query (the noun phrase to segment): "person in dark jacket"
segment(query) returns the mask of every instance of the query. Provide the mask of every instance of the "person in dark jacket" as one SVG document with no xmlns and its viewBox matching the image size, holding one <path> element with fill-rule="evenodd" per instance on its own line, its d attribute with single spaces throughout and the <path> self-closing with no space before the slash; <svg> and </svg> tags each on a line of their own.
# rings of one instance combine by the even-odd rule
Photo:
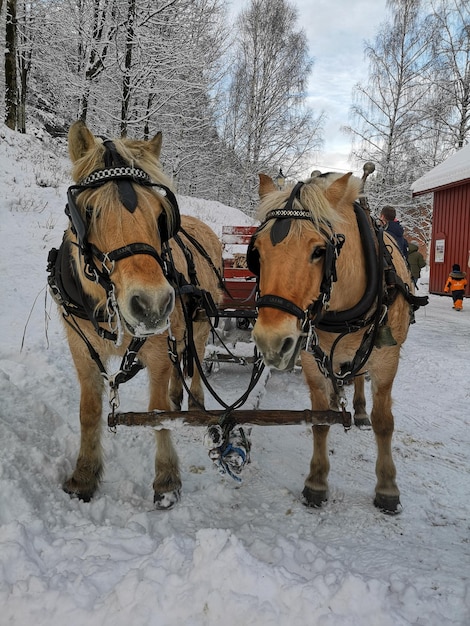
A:
<svg viewBox="0 0 470 626">
<path fill-rule="evenodd" d="M 416 288 L 417 286 L 417 282 L 420 277 L 421 273 L 421 269 L 427 265 L 422 255 L 419 250 L 418 245 L 414 242 L 410 242 L 408 250 L 408 261 L 412 278 Z"/>
<path fill-rule="evenodd" d="M 384 230 L 395 239 L 400 250 L 405 259 L 407 259 L 408 251 L 408 243 L 404 236 L 404 230 L 401 224 L 396 218 L 396 211 L 394 207 L 390 206 L 384 206 L 380 215 L 380 221 L 382 222 Z"/>
<path fill-rule="evenodd" d="M 444 290 L 445 294 L 450 292 L 454 303 L 453 308 L 458 311 L 463 310 L 463 299 L 466 285 L 467 285 L 466 273 L 462 271 L 459 264 L 454 264 L 445 284 Z"/>
</svg>

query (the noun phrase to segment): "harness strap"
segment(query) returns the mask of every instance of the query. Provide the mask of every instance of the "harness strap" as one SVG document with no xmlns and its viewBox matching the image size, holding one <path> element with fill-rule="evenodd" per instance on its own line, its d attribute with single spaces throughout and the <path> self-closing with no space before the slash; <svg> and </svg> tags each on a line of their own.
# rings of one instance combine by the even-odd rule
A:
<svg viewBox="0 0 470 626">
<path fill-rule="evenodd" d="M 349 324 L 335 339 L 328 356 L 319 345 L 318 338 L 312 324 L 312 338 L 308 351 L 312 353 L 320 370 L 331 380 L 335 394 L 339 394 L 339 388 L 347 381 L 357 376 L 368 360 L 374 347 L 380 325 L 384 322 L 387 312 L 387 307 L 383 305 L 384 293 L 380 279 L 376 286 L 376 300 L 374 313 L 370 317 L 355 321 L 355 325 Z M 333 368 L 334 352 L 339 342 L 348 334 L 368 327 L 363 336 L 360 345 L 355 354 L 352 361 L 342 365 L 340 372 L 335 372 Z M 378 235 L 377 269 L 377 279 L 384 275 L 385 253 L 385 247 L 382 235 Z"/>
<path fill-rule="evenodd" d="M 230 419 L 231 413 L 243 405 L 258 382 L 265 367 L 263 362 L 261 356 L 255 353 L 255 358 L 248 387 L 242 395 L 230 405 L 225 402 L 217 393 L 208 380 L 203 370 L 202 364 L 194 347 L 193 348 L 196 355 L 194 361 L 203 382 L 205 386 L 215 400 L 226 410 L 219 423 L 224 426 Z M 187 393 L 202 411 L 204 408 L 192 394 L 186 382 L 178 362 L 178 357 L 175 339 L 169 337 L 168 341 L 169 349 L 169 354 L 178 374 Z"/>
<path fill-rule="evenodd" d="M 117 341 L 117 334 L 109 331 L 98 324 L 107 321 L 104 311 L 97 311 L 93 301 L 79 288 L 75 275 L 73 262 L 69 249 L 70 243 L 65 237 L 59 249 L 53 248 L 49 251 L 47 270 L 49 274 L 48 282 L 53 298 L 62 307 L 64 319 L 69 315 L 91 321 L 98 335 L 102 338 L 113 341 Z"/>
<path fill-rule="evenodd" d="M 256 304 L 257 308 L 267 307 L 279 309 L 298 318 L 299 320 L 304 321 L 306 316 L 306 312 L 292 302 L 280 296 L 269 294 L 267 294 L 257 299 Z"/>
<path fill-rule="evenodd" d="M 426 306 L 429 302 L 429 296 L 417 296 L 411 293 L 407 284 L 402 281 L 399 276 L 396 285 L 397 289 L 413 307 L 415 311 L 422 306 Z"/>
<path fill-rule="evenodd" d="M 89 244 L 89 250 L 100 262 L 104 264 L 108 261 L 112 263 L 135 255 L 143 254 L 151 256 L 155 259 L 162 269 L 165 270 L 165 265 L 161 257 L 153 247 L 144 243 L 131 243 L 116 249 L 108 253 L 104 253 L 97 248 L 94 244 Z"/>
<path fill-rule="evenodd" d="M 194 262 L 194 258 L 192 253 L 190 249 L 186 246 L 179 235 L 175 234 L 173 238 L 183 252 L 186 260 L 187 269 L 190 283 L 193 285 L 199 285 L 199 283 Z"/>
<path fill-rule="evenodd" d="M 80 328 L 73 315 L 65 315 L 64 313 L 63 317 L 65 321 L 80 337 L 84 342 L 89 352 L 90 356 L 97 366 L 104 379 L 109 383 L 111 395 L 115 400 L 117 397 L 117 390 L 119 385 L 132 379 L 140 370 L 144 368 L 144 364 L 137 358 L 137 353 L 144 344 L 147 338 L 138 338 L 134 337 L 131 341 L 122 359 L 119 370 L 113 375 L 109 375 L 98 354 L 84 332 Z M 113 411 L 118 405 L 117 401 L 112 404 Z"/>
<path fill-rule="evenodd" d="M 114 167 L 97 170 L 80 181 L 80 187 L 98 187 L 107 182 L 116 180 L 127 179 L 143 184 L 150 183 L 151 181 L 150 176 L 144 171 L 138 168 L 127 166 L 122 166 L 118 167 Z"/>
<path fill-rule="evenodd" d="M 243 405 L 258 381 L 265 367 L 259 354 L 256 359 L 252 369 L 251 378 L 247 389 L 236 401 L 229 405 L 219 396 L 206 377 L 203 367 L 195 346 L 193 329 L 194 313 L 198 306 L 203 308 L 214 332 L 218 321 L 218 315 L 217 308 L 210 292 L 202 289 L 197 285 L 188 283 L 184 276 L 179 273 L 176 285 L 176 294 L 179 298 L 185 320 L 186 334 L 185 340 L 186 344 L 186 364 L 188 375 L 192 376 L 195 366 L 205 387 L 217 402 L 226 409 L 225 417 L 221 417 L 220 424 L 227 425 L 231 412 Z M 168 353 L 186 392 L 193 402 L 198 405 L 201 410 L 205 409 L 192 394 L 180 366 L 179 361 L 176 338 L 168 336 Z M 194 238 L 184 230 L 180 229 L 183 234 L 197 249 L 213 270 L 221 282 L 221 276 L 209 255 Z M 191 253 L 178 236 L 175 240 L 182 249 L 188 262 L 189 258 L 186 251 Z M 165 252 L 168 256 L 170 264 L 174 265 L 170 247 Z M 198 281 L 194 270 L 194 282 Z M 212 323 L 211 318 L 215 318 L 215 323 Z"/>
<path fill-rule="evenodd" d="M 206 261 L 209 265 L 217 277 L 219 282 L 219 287 L 224 289 L 224 282 L 223 277 L 221 273 L 212 260 L 210 256 L 197 239 L 196 239 L 191 235 L 184 229 L 180 226 L 179 232 L 183 234 L 191 243 L 197 250 Z"/>
<path fill-rule="evenodd" d="M 321 330 L 337 333 L 350 332 L 350 328 L 360 328 L 364 327 L 364 321 L 365 317 L 372 307 L 376 299 L 378 291 L 382 289 L 380 282 L 382 279 L 382 275 L 379 270 L 378 265 L 380 253 L 377 252 L 373 239 L 370 219 L 358 203 L 354 203 L 354 209 L 360 234 L 362 244 L 365 255 L 365 263 L 367 275 L 367 283 L 365 293 L 359 302 L 354 306 L 344 311 L 328 311 L 324 313 L 322 317 L 316 325 Z"/>
<path fill-rule="evenodd" d="M 385 284 L 387 289 L 387 304 L 391 304 L 397 296 L 399 292 L 415 311 L 422 306 L 426 306 L 429 302 L 429 296 L 417 296 L 411 293 L 409 286 L 406 284 L 396 272 L 391 253 L 387 246 L 384 243 L 383 249 Z M 379 227 L 378 232 L 380 233 L 383 241 L 383 229 Z"/>
</svg>

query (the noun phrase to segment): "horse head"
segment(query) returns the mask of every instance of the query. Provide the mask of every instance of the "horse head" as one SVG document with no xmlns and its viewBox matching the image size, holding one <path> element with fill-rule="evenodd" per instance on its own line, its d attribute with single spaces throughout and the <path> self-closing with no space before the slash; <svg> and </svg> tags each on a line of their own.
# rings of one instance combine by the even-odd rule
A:
<svg viewBox="0 0 470 626">
<path fill-rule="evenodd" d="M 253 237 L 248 254 L 248 265 L 259 278 L 258 316 L 253 332 L 253 338 L 267 365 L 282 370 L 292 367 L 305 342 L 308 324 L 320 316 L 326 307 L 334 307 L 343 310 L 353 305 L 364 290 L 364 280 L 360 277 L 347 284 L 354 272 L 338 257 L 342 246 L 351 247 L 355 238 L 350 220 L 355 221 L 352 205 L 361 190 L 361 181 L 350 175 L 327 174 L 313 177 L 289 190 L 278 191 L 270 177 L 260 175 L 259 193 L 261 200 L 258 213 L 261 225 Z M 332 289 L 339 271 L 344 272 L 346 289 Z M 355 270 L 360 270 L 363 265 L 360 249 Z"/>
<path fill-rule="evenodd" d="M 170 183 L 161 170 L 159 161 L 162 139 L 160 132 L 149 141 L 127 139 L 105 140 L 95 137 L 82 121 L 71 125 L 68 138 L 69 153 L 73 164 L 72 176 L 76 183 L 68 191 L 68 213 L 72 222 L 68 234 L 76 269 L 82 289 L 93 302 L 97 310 L 106 310 L 112 297 L 120 317 L 131 336 L 143 337 L 162 332 L 167 328 L 175 303 L 175 292 L 166 275 L 166 265 L 162 250 L 166 241 L 179 229 L 179 211 Z"/>
</svg>

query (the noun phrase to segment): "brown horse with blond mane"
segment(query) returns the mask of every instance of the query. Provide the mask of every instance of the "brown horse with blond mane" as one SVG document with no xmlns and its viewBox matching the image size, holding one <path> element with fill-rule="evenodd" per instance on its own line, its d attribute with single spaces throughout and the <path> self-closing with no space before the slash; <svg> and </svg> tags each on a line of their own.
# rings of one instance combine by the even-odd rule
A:
<svg viewBox="0 0 470 626">
<path fill-rule="evenodd" d="M 253 237 L 247 257 L 249 267 L 259 278 L 258 316 L 253 331 L 253 338 L 267 365 L 280 370 L 291 368 L 300 354 L 303 372 L 309 388 L 313 410 L 324 411 L 340 408 L 344 398 L 343 384 L 360 380 L 356 390 L 357 402 L 365 409 L 363 376 L 367 370 L 370 376 L 373 402 L 371 421 L 377 445 L 375 504 L 384 511 L 393 513 L 399 510 L 399 490 L 396 483 L 396 471 L 392 456 L 392 436 L 394 428 L 391 393 L 398 365 L 401 346 L 406 339 L 413 306 L 423 304 L 411 293 L 412 283 L 406 263 L 394 241 L 375 224 L 368 212 L 356 201 L 361 195 L 362 181 L 352 175 L 324 174 L 315 176 L 291 189 L 279 191 L 269 177 L 260 174 L 260 196 L 259 217 L 261 225 Z M 318 507 L 327 499 L 329 464 L 327 442 L 329 426 L 313 426 L 313 455 L 303 491 L 304 504 Z"/>
<path fill-rule="evenodd" d="M 81 387 L 80 406 L 81 442 L 74 472 L 64 483 L 65 491 L 86 501 L 95 493 L 103 472 L 101 437 L 102 397 L 106 384 L 114 410 L 118 385 L 146 366 L 149 380 L 149 410 L 175 410 L 180 408 L 183 395 L 182 381 L 169 356 L 169 335 L 173 354 L 178 362 L 186 348 L 188 310 L 192 324 L 193 346 L 202 360 L 210 326 L 205 301 L 219 302 L 222 252 L 219 239 L 211 229 L 196 218 L 180 215 L 171 184 L 160 167 L 161 132 L 148 141 L 125 139 L 105 140 L 95 137 L 82 122 L 76 122 L 69 130 L 69 152 L 73 165 L 72 177 L 77 183 L 69 188 L 67 211 L 71 221 L 60 249 L 51 251 L 49 265 L 51 290 L 62 311 L 69 344 Z M 156 451 L 154 489 L 154 500 L 157 508 L 171 508 L 179 498 L 181 481 L 177 455 L 167 429 L 156 430 Z M 193 368 L 189 406 L 204 406 L 204 395 L 198 368 Z M 109 376 L 105 369 L 111 356 L 124 357 L 117 375 Z"/>
</svg>

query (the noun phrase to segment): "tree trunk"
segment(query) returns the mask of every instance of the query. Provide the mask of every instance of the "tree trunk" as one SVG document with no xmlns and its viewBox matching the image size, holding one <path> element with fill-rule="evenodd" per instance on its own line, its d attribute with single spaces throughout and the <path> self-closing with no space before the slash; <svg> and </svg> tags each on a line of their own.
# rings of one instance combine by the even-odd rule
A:
<svg viewBox="0 0 470 626">
<path fill-rule="evenodd" d="M 17 124 L 17 81 L 16 58 L 16 48 L 17 50 L 16 39 L 17 33 L 16 29 L 17 25 L 16 16 L 16 0 L 7 0 L 6 9 L 5 53 L 5 123 L 11 130 L 16 130 Z"/>
<path fill-rule="evenodd" d="M 125 66 L 123 76 L 122 98 L 121 109 L 121 136 L 123 137 L 127 136 L 128 120 L 131 91 L 131 79 L 132 57 L 134 42 L 134 30 L 135 12 L 136 8 L 135 4 L 135 0 L 129 0 L 128 9 L 127 29 L 126 34 L 126 43 Z"/>
<path fill-rule="evenodd" d="M 17 117 L 17 130 L 21 133 L 26 133 L 26 105 L 27 83 L 28 71 L 26 67 L 22 67 L 20 71 L 20 88 L 18 92 Z"/>
<path fill-rule="evenodd" d="M 26 101 L 27 97 L 29 73 L 32 62 L 32 48 L 25 50 L 19 57 L 19 86 L 18 93 L 17 116 L 17 129 L 22 133 L 26 133 Z"/>
</svg>

